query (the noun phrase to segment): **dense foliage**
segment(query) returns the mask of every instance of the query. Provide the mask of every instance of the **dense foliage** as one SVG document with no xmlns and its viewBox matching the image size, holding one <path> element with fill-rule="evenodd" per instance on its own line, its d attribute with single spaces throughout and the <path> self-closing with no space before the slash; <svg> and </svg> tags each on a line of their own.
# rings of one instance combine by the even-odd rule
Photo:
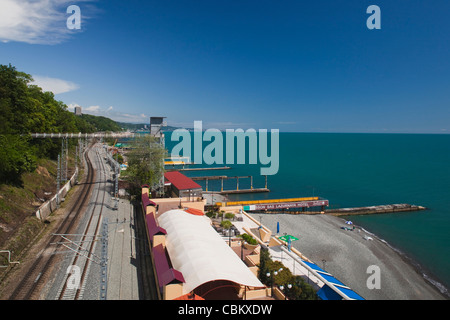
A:
<svg viewBox="0 0 450 320">
<path fill-rule="evenodd" d="M 241 235 L 241 238 L 247 242 L 248 243 L 252 245 L 257 245 L 258 243 L 258 241 L 250 235 L 246 233 L 245 233 Z"/>
<path fill-rule="evenodd" d="M 258 274 L 259 279 L 267 286 L 281 286 L 285 287 L 283 291 L 287 298 L 291 300 L 317 300 L 318 297 L 313 287 L 309 284 L 300 276 L 296 276 L 279 261 L 273 261 L 270 257 L 269 251 L 266 249 L 262 249 L 260 257 L 260 262 Z M 290 289 L 288 285 L 292 286 Z M 277 273 L 275 276 L 275 270 Z M 267 276 L 268 273 L 271 276 Z"/>
<path fill-rule="evenodd" d="M 108 118 L 101 116 L 97 116 L 86 114 L 82 114 L 80 118 L 87 123 L 93 126 L 96 132 L 97 131 L 111 131 L 115 132 L 122 131 L 122 129 L 120 125 L 116 122 Z"/>
<path fill-rule="evenodd" d="M 90 132 L 121 129 L 111 120 L 106 118 L 84 115 L 80 117 L 69 111 L 64 103 L 55 99 L 53 92 L 45 92 L 38 86 L 31 84 L 33 80 L 31 75 L 19 71 L 13 66 L 0 65 L 0 164 L 0 183 L 20 184 L 21 174 L 35 170 L 37 158 L 45 158 L 56 159 L 61 147 L 61 141 L 56 139 L 31 139 L 28 133 L 39 132 L 53 133 L 66 132 L 73 133 L 84 132 Z M 106 129 L 101 126 L 106 124 Z"/>
<path fill-rule="evenodd" d="M 130 193 L 133 195 L 139 195 L 141 191 L 141 186 L 145 184 L 149 185 L 152 188 L 158 184 L 164 173 L 164 165 L 163 161 L 166 156 L 166 149 L 155 140 L 155 138 L 149 135 L 136 136 L 130 143 L 131 151 L 127 153 L 128 165 L 127 170 L 122 173 L 123 178 L 129 182 L 130 188 Z"/>
</svg>

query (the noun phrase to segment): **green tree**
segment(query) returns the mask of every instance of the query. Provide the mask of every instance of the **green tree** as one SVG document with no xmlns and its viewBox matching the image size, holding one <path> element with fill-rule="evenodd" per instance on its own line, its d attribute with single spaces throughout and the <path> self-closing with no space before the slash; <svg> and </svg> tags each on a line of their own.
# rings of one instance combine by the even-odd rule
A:
<svg viewBox="0 0 450 320">
<path fill-rule="evenodd" d="M 142 185 L 147 184 L 151 187 L 157 185 L 164 173 L 164 159 L 166 155 L 166 150 L 157 142 L 155 138 L 149 135 L 143 135 L 134 138 L 131 143 L 131 151 L 127 154 L 128 162 L 128 167 L 126 171 L 125 178 L 130 184 L 130 194 L 139 195 Z"/>
<path fill-rule="evenodd" d="M 260 253 L 260 263 L 258 272 L 258 276 L 262 283 L 268 286 L 272 286 L 272 280 L 274 286 L 284 285 L 284 292 L 289 300 L 317 300 L 318 298 L 314 288 L 309 284 L 300 276 L 294 276 L 291 271 L 278 261 L 273 261 L 270 257 L 270 252 L 266 249 L 262 249 Z M 287 288 L 289 283 L 292 288 Z M 275 271 L 277 271 L 277 275 L 273 275 Z M 270 273 L 270 277 L 266 275 Z"/>
<path fill-rule="evenodd" d="M 11 65 L 0 65 L 0 144 L 1 150 L 0 183 L 20 183 L 21 174 L 28 171 L 34 171 L 35 163 L 38 158 L 45 158 L 56 159 L 61 147 L 61 140 L 51 139 L 29 139 L 28 134 L 37 132 L 54 133 L 71 133 L 113 130 L 121 131 L 120 127 L 112 120 L 102 117 L 89 116 L 79 117 L 70 112 L 64 102 L 55 100 L 53 92 L 45 92 L 39 87 L 33 84 L 31 75 L 19 71 Z M 73 146 L 77 141 L 69 141 L 69 146 Z"/>
<path fill-rule="evenodd" d="M 227 230 L 231 228 L 232 224 L 231 221 L 227 220 L 225 220 L 221 222 L 220 225 L 222 227 Z"/>
<path fill-rule="evenodd" d="M 36 167 L 36 157 L 29 146 L 27 137 L 16 135 L 7 134 L 5 135 L 0 135 L 0 178 L 0 182 L 8 183 L 17 185 L 21 184 L 20 178 L 23 172 L 32 172 Z"/>
</svg>

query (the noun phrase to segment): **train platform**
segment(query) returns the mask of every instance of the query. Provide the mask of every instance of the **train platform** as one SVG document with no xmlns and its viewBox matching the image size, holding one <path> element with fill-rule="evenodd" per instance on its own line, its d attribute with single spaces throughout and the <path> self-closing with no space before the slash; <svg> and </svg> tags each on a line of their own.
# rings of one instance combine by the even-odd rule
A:
<svg viewBox="0 0 450 320">
<path fill-rule="evenodd" d="M 136 227 L 134 208 L 128 200 L 119 199 L 118 210 L 112 210 L 108 215 L 108 254 L 107 277 L 107 287 L 106 300 L 139 300 L 139 291 L 137 259 L 136 237 L 135 233 Z"/>
</svg>

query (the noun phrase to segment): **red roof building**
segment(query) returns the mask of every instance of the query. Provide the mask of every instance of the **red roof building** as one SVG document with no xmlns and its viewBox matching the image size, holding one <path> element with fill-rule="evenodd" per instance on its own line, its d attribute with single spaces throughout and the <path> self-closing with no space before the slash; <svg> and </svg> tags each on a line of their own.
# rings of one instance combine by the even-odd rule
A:
<svg viewBox="0 0 450 320">
<path fill-rule="evenodd" d="M 173 193 L 179 197 L 202 197 L 202 187 L 191 179 L 178 171 L 165 172 L 164 176 L 166 180 L 171 183 Z"/>
</svg>

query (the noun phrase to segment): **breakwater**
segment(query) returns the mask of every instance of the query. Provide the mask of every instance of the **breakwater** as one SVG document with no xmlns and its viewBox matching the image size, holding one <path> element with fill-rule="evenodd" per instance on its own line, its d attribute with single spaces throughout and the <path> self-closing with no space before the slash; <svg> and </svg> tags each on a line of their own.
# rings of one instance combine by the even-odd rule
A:
<svg viewBox="0 0 450 320">
<path fill-rule="evenodd" d="M 331 209 L 325 210 L 325 213 L 336 216 L 358 215 L 377 214 L 389 213 L 404 212 L 415 211 L 426 210 L 426 207 L 416 205 L 406 204 L 390 204 L 388 205 L 384 205 L 361 207 L 349 208 Z"/>
</svg>

